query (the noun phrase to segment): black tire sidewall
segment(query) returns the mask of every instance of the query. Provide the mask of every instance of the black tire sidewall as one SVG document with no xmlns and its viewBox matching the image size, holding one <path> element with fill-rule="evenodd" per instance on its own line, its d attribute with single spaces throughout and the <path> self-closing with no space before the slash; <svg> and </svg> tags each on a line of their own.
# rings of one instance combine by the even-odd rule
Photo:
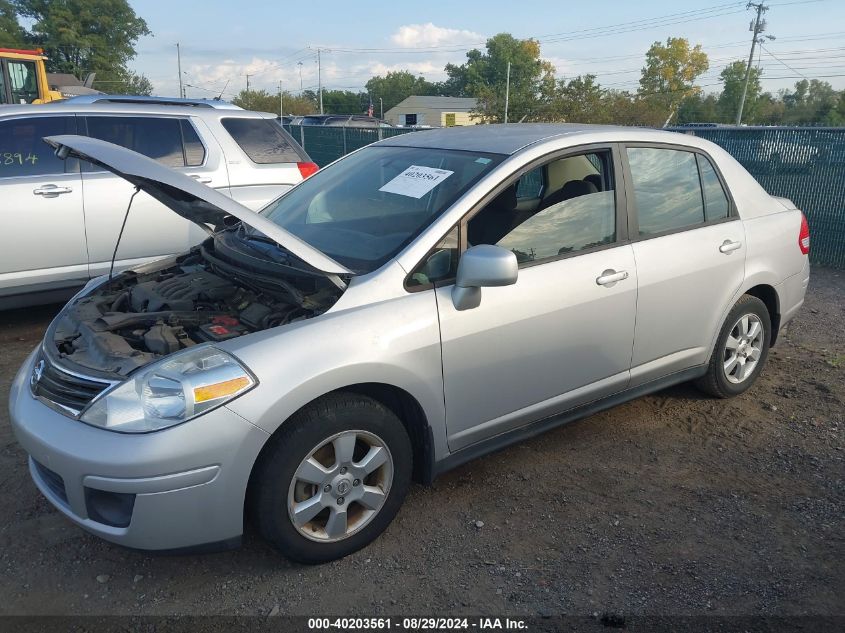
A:
<svg viewBox="0 0 845 633">
<path fill-rule="evenodd" d="M 715 371 L 715 379 L 719 387 L 726 395 L 733 396 L 743 393 L 753 386 L 763 369 L 767 360 L 771 338 L 771 325 L 769 313 L 764 303 L 758 298 L 748 295 L 741 300 L 733 307 L 725 321 L 713 352 L 715 359 L 714 367 Z M 728 381 L 724 371 L 722 357 L 728 336 L 736 323 L 741 317 L 748 314 L 753 314 L 760 318 L 763 328 L 763 342 L 761 356 L 753 372 L 741 383 L 735 384 Z"/>
<path fill-rule="evenodd" d="M 397 513 L 407 493 L 411 480 L 413 453 L 408 435 L 401 421 L 388 409 L 375 400 L 354 394 L 343 399 L 335 398 L 305 409 L 286 422 L 286 428 L 271 440 L 273 444 L 263 456 L 255 483 L 256 489 L 254 510 L 259 528 L 265 538 L 271 542 L 287 557 L 303 563 L 320 563 L 337 559 L 359 550 L 374 540 L 385 530 Z M 298 466 L 314 448 L 336 434 L 348 430 L 368 431 L 379 437 L 389 449 L 393 463 L 393 477 L 386 501 L 377 514 L 366 526 L 348 538 L 335 542 L 316 542 L 301 535 L 291 521 L 287 508 L 289 486 Z"/>
</svg>

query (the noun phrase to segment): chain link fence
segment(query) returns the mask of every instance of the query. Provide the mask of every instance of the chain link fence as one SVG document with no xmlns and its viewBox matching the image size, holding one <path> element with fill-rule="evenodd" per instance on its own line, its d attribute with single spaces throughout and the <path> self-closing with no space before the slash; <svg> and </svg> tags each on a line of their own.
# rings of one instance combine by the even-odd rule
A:
<svg viewBox="0 0 845 633">
<path fill-rule="evenodd" d="M 807 216 L 812 235 L 811 260 L 817 264 L 845 268 L 845 128 L 771 127 L 698 127 L 694 128 L 675 128 L 674 131 L 692 134 L 716 143 L 735 157 L 770 194 L 791 199 Z M 285 126 L 319 166 L 324 166 L 349 152 L 381 139 L 420 130 L 397 128 L 364 128 L 321 126 Z"/>
<path fill-rule="evenodd" d="M 347 126 L 286 126 L 285 128 L 304 149 L 315 163 L 322 167 L 330 163 L 344 155 L 376 141 L 418 130 L 403 128 L 362 128 Z"/>
</svg>

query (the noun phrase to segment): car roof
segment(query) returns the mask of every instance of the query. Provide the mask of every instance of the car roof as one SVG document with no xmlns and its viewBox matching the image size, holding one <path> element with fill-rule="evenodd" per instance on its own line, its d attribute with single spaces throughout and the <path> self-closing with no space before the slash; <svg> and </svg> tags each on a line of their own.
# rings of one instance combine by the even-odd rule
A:
<svg viewBox="0 0 845 633">
<path fill-rule="evenodd" d="M 249 118 L 277 118 L 278 115 L 238 109 L 227 109 L 208 107 L 198 107 L 194 105 L 168 104 L 163 104 L 151 102 L 123 103 L 97 102 L 77 102 L 75 98 L 38 105 L 0 105 L 0 117 L 12 115 L 43 115 L 55 113 L 76 114 L 121 114 L 189 116 L 201 118 L 217 119 L 226 117 Z"/>
<path fill-rule="evenodd" d="M 578 137 L 580 143 L 606 142 L 610 139 L 618 141 L 626 140 L 644 142 L 667 142 L 697 146 L 696 142 L 689 142 L 690 136 L 655 129 L 605 125 L 528 123 L 524 124 L 484 124 L 422 130 L 385 139 L 377 144 L 385 146 L 420 147 L 472 151 L 511 155 L 529 146 L 561 137 Z"/>
<path fill-rule="evenodd" d="M 126 95 L 112 95 L 100 93 L 92 94 L 73 97 L 75 104 L 104 103 L 134 103 L 160 105 L 180 105 L 220 109 L 230 109 L 241 110 L 242 108 L 230 102 L 218 99 L 196 98 L 183 98 L 152 96 Z"/>
</svg>

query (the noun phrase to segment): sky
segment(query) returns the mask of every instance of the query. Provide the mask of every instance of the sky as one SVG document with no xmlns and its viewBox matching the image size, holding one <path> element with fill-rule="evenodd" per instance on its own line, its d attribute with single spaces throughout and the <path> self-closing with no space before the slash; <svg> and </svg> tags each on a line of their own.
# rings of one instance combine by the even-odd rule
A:
<svg viewBox="0 0 845 633">
<path fill-rule="evenodd" d="M 138 15 L 146 20 L 153 36 L 140 39 L 132 68 L 148 77 L 159 95 L 178 95 L 176 42 L 181 46 L 183 79 L 188 97 L 222 96 L 230 99 L 245 87 L 248 73 L 251 88 L 278 92 L 279 81 L 289 92 L 317 88 L 317 53 L 320 49 L 323 89 L 363 90 L 368 78 L 394 70 L 408 70 L 431 81 L 444 80 L 446 63 L 462 63 L 469 48 L 483 48 L 485 39 L 503 31 L 520 38 L 533 37 L 541 42 L 541 56 L 554 64 L 559 79 L 592 72 L 604 87 L 635 90 L 646 51 L 653 42 L 672 36 L 687 38 L 693 44 L 701 44 L 710 59 L 710 70 L 697 80 L 705 91 L 719 91 L 719 74 L 726 64 L 738 59 L 747 60 L 752 36 L 748 29 L 754 13 L 742 3 L 723 0 L 609 0 L 588 2 L 567 0 L 471 1 L 382 2 L 368 8 L 352 1 L 288 2 L 257 0 L 129 0 Z M 838 89 L 845 89 L 845 0 L 770 0 L 766 34 L 776 37 L 758 48 L 764 91 L 788 88 L 803 77 L 824 79 Z"/>
</svg>

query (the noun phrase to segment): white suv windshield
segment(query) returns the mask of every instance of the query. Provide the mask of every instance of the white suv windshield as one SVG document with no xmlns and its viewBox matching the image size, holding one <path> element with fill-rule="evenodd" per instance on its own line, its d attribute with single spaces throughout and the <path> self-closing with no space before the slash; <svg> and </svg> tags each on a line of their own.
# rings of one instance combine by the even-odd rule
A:
<svg viewBox="0 0 845 633">
<path fill-rule="evenodd" d="M 427 148 L 377 146 L 364 149 L 318 172 L 265 209 L 264 216 L 357 273 L 373 271 L 395 255 L 445 211 L 458 197 L 503 159 L 501 155 Z"/>
</svg>

